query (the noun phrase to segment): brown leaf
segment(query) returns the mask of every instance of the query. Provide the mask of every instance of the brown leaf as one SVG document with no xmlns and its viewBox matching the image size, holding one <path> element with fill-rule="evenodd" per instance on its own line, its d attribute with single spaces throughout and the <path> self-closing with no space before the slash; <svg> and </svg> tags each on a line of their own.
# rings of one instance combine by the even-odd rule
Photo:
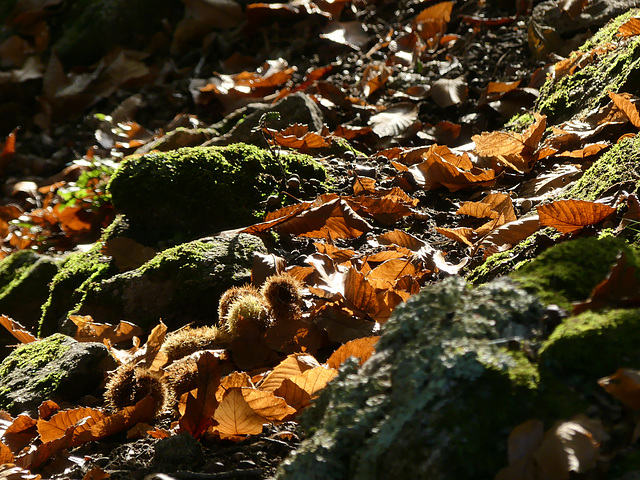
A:
<svg viewBox="0 0 640 480">
<path fill-rule="evenodd" d="M 606 391 L 627 406 L 635 410 L 640 410 L 640 371 L 636 370 L 621 368 L 616 371 L 613 375 L 599 379 L 598 384 Z"/>
<path fill-rule="evenodd" d="M 153 248 L 144 246 L 129 238 L 123 237 L 116 237 L 106 241 L 101 251 L 101 253 L 112 257 L 118 269 L 122 272 L 136 269 L 154 257 L 156 252 Z"/>
<path fill-rule="evenodd" d="M 48 421 L 42 420 L 37 420 L 37 427 L 42 441 L 46 443 L 63 437 L 70 427 L 74 427 L 73 437 L 77 440 L 82 438 L 81 436 L 82 432 L 90 431 L 91 427 L 107 416 L 101 411 L 89 408 L 80 407 L 75 409 L 61 411 L 56 414 Z M 79 444 L 72 441 L 73 446 Z"/>
<path fill-rule="evenodd" d="M 618 36 L 625 37 L 633 36 L 640 34 L 640 18 L 636 16 L 629 19 L 618 28 Z"/>
<path fill-rule="evenodd" d="M 443 78 L 435 81 L 432 85 L 430 92 L 433 99 L 440 108 L 445 108 L 463 103 L 467 100 L 468 94 L 468 86 L 464 76 L 462 76 L 452 79 L 445 79 Z"/>
<path fill-rule="evenodd" d="M 628 96 L 620 95 L 612 91 L 609 91 L 608 94 L 611 99 L 618 108 L 623 111 L 629 120 L 636 128 L 640 128 L 640 114 L 635 104 L 631 102 Z"/>
<path fill-rule="evenodd" d="M 371 225 L 354 212 L 352 208 L 342 199 L 337 198 L 319 206 L 303 212 L 299 215 L 290 218 L 279 224 L 277 228 L 279 233 L 297 235 L 305 237 L 334 239 L 349 238 L 355 238 L 372 229 Z"/>
<path fill-rule="evenodd" d="M 113 344 L 129 340 L 142 334 L 143 330 L 136 325 L 121 320 L 118 325 L 102 324 L 94 322 L 91 316 L 70 315 L 69 319 L 78 327 L 74 338 L 81 342 L 97 342 L 102 343 L 106 338 Z"/>
<path fill-rule="evenodd" d="M 26 470 L 12 463 L 7 463 L 5 464 L 0 464 L 0 478 L 4 480 L 40 480 L 41 476 L 36 474 L 32 474 L 29 470 Z"/>
<path fill-rule="evenodd" d="M 279 397 L 273 392 L 269 392 L 245 387 L 240 389 L 245 400 L 254 412 L 269 422 L 277 422 L 281 421 L 286 417 L 295 413 L 295 409 L 287 405 L 285 399 Z"/>
<path fill-rule="evenodd" d="M 309 404 L 311 399 L 315 393 L 325 387 L 337 374 L 336 369 L 319 366 L 293 377 L 285 379 L 280 387 L 274 393 L 282 398 L 297 411 Z"/>
<path fill-rule="evenodd" d="M 541 445 L 533 455 L 541 471 L 551 479 L 568 479 L 571 472 L 583 474 L 594 467 L 598 456 L 599 446 L 590 431 L 578 423 L 570 421 L 558 423 L 544 435 Z"/>
<path fill-rule="evenodd" d="M 375 289 L 369 283 L 363 274 L 358 271 L 352 267 L 346 273 L 345 277 L 344 298 L 357 308 L 374 316 L 379 311 L 380 307 L 377 300 Z"/>
<path fill-rule="evenodd" d="M 6 429 L 2 438 L 5 444 L 9 446 L 14 453 L 18 453 L 36 437 L 37 437 L 36 420 L 25 414 L 22 414 L 17 416 Z"/>
<path fill-rule="evenodd" d="M 87 472 L 83 478 L 83 480 L 104 480 L 110 478 L 110 474 L 105 471 L 100 467 L 96 466 L 87 471 Z"/>
<path fill-rule="evenodd" d="M 232 372 L 232 373 L 222 378 L 220 382 L 219 386 L 216 392 L 216 401 L 221 402 L 228 391 L 233 388 L 238 388 L 245 387 L 254 388 L 253 382 L 251 381 L 251 377 L 245 372 Z"/>
<path fill-rule="evenodd" d="M 89 431 L 80 435 L 78 439 L 73 441 L 83 443 L 89 441 L 95 441 L 117 433 L 123 432 L 141 422 L 149 422 L 155 417 L 156 400 L 150 396 L 147 396 L 139 401 L 133 406 L 126 407 L 94 424 Z"/>
<path fill-rule="evenodd" d="M 286 261 L 285 259 L 274 254 L 263 254 L 259 252 L 254 252 L 253 257 L 253 262 L 251 276 L 252 285 L 260 286 L 270 276 L 283 273 L 286 267 Z"/>
<path fill-rule="evenodd" d="M 537 211 L 540 218 L 540 226 L 552 226 L 563 233 L 574 233 L 580 231 L 583 227 L 596 224 L 602 221 L 616 212 L 615 208 L 599 203 L 577 200 L 560 200 L 544 205 L 537 206 Z"/>
<path fill-rule="evenodd" d="M 401 135 L 418 119 L 418 110 L 417 106 L 411 103 L 402 102 L 392 105 L 383 111 L 372 116 L 369 121 L 369 124 L 372 128 L 374 133 L 382 138 L 387 137 L 393 137 Z"/>
<path fill-rule="evenodd" d="M 179 420 L 180 429 L 189 433 L 195 438 L 199 438 L 207 429 L 211 424 L 213 415 L 218 405 L 218 400 L 216 394 L 220 384 L 220 366 L 217 358 L 212 354 L 208 352 L 204 352 L 197 360 L 197 376 L 195 394 L 194 391 L 183 394 L 187 396 L 185 410 Z"/>
<path fill-rule="evenodd" d="M 315 323 L 322 329 L 326 330 L 329 340 L 341 343 L 345 343 L 353 339 L 370 336 L 374 334 L 377 328 L 376 322 L 363 318 L 362 312 L 356 311 L 345 306 L 343 301 L 329 302 L 317 309 L 313 318 Z"/>
<path fill-rule="evenodd" d="M 11 463 L 13 463 L 15 459 L 13 454 L 11 450 L 8 446 L 1 442 L 0 443 L 0 465 Z M 0 478 L 4 478 L 2 474 L 0 470 Z"/>
<path fill-rule="evenodd" d="M 278 352 L 282 352 L 287 354 L 298 353 L 303 353 L 314 354 L 322 346 L 325 341 L 325 334 L 313 323 L 304 318 L 300 319 L 294 318 L 279 319 L 276 324 L 268 328 L 265 335 L 266 344 L 272 349 Z"/>
<path fill-rule="evenodd" d="M 364 95 L 368 97 L 381 88 L 386 83 L 392 72 L 391 68 L 386 66 L 383 62 L 374 62 L 365 67 L 362 77 L 361 83 Z"/>
<path fill-rule="evenodd" d="M 166 325 L 161 320 L 158 325 L 154 327 L 148 337 L 147 341 L 144 346 L 135 352 L 134 357 L 139 366 L 143 366 L 151 371 L 157 371 L 165 365 L 167 361 L 166 355 L 160 351 L 162 345 L 167 331 Z"/>
<path fill-rule="evenodd" d="M 464 243 L 469 246 L 473 246 L 474 242 L 473 243 L 474 231 L 472 228 L 465 227 L 449 228 L 439 227 L 435 227 L 435 230 L 442 235 L 458 242 Z"/>
<path fill-rule="evenodd" d="M 256 414 L 244 398 L 241 388 L 232 388 L 224 398 L 216 410 L 213 418 L 217 423 L 214 430 L 223 438 L 236 439 L 237 436 L 252 435 L 256 435 L 261 433 L 263 429 L 264 420 L 260 415 Z"/>
<path fill-rule="evenodd" d="M 331 355 L 327 361 L 328 366 L 337 370 L 347 358 L 354 357 L 359 358 L 361 366 L 374 352 L 376 344 L 380 338 L 379 336 L 372 336 L 353 340 L 342 345 Z"/>
<path fill-rule="evenodd" d="M 24 326 L 5 315 L 0 315 L 0 324 L 4 327 L 19 341 L 24 344 L 32 342 L 38 339 L 35 336 L 26 330 Z"/>
<path fill-rule="evenodd" d="M 502 251 L 505 247 L 510 248 L 528 237 L 540 228 L 540 221 L 537 215 L 507 223 L 496 229 L 486 236 L 477 246 L 496 251 Z"/>
<path fill-rule="evenodd" d="M 310 132 L 308 126 L 296 123 L 281 131 L 265 128 L 265 132 L 269 134 L 277 144 L 286 148 L 296 149 L 303 153 L 310 153 L 310 150 L 329 147 L 330 143 L 323 136 L 315 132 Z"/>
<path fill-rule="evenodd" d="M 321 365 L 316 360 L 312 355 L 304 354 L 292 354 L 275 367 L 265 378 L 258 388 L 263 391 L 272 392 L 276 390 L 285 378 L 293 377 L 302 373 L 307 370 Z"/>
</svg>

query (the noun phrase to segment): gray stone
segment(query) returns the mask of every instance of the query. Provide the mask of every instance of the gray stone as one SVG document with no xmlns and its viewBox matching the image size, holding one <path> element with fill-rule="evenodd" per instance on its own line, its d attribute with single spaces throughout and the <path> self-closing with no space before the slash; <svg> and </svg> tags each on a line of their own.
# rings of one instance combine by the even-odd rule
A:
<svg viewBox="0 0 640 480">
<path fill-rule="evenodd" d="M 182 469 L 192 470 L 198 465 L 202 464 L 206 458 L 201 444 L 191 435 L 185 432 L 160 440 L 156 443 L 153 460 L 153 468 L 163 471 L 173 472 Z"/>
<path fill-rule="evenodd" d="M 280 466 L 277 476 L 279 480 L 304 478 L 330 480 L 346 479 L 427 478 L 431 479 L 492 478 L 506 462 L 506 439 L 510 428 L 529 417 L 532 412 L 538 380 L 538 372 L 522 352 L 506 349 L 510 340 L 534 339 L 542 312 L 542 305 L 532 296 L 517 288 L 508 279 L 499 280 L 472 290 L 459 278 L 451 278 L 426 288 L 397 309 L 385 327 L 375 354 L 360 368 L 348 361 L 302 419 L 302 424 L 308 435 L 296 452 Z"/>
<path fill-rule="evenodd" d="M 82 343 L 61 334 L 56 334 L 42 340 L 22 345 L 0 363 L 0 408 L 8 411 L 14 415 L 27 411 L 33 414 L 39 405 L 46 400 L 58 400 L 73 401 L 93 392 L 104 378 L 104 373 L 115 368 L 116 364 L 103 344 L 97 343 Z"/>
</svg>

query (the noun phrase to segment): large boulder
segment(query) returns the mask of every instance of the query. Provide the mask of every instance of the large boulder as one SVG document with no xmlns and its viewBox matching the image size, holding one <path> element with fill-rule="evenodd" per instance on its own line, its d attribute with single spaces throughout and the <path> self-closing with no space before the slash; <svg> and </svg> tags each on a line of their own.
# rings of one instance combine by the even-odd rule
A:
<svg viewBox="0 0 640 480">
<path fill-rule="evenodd" d="M 76 401 L 83 396 L 93 393 L 103 380 L 106 371 L 114 369 L 116 365 L 107 348 L 99 343 L 82 343 L 61 334 L 55 334 L 45 339 L 26 344 L 19 347 L 0 363 L 0 410 L 6 410 L 15 415 L 25 411 L 33 413 L 42 402 L 49 399 L 53 400 Z"/>
<path fill-rule="evenodd" d="M 161 319 L 172 329 L 193 322 L 212 324 L 216 322 L 218 301 L 225 289 L 250 282 L 254 252 L 266 253 L 266 248 L 259 238 L 245 234 L 226 233 L 189 242 L 164 250 L 136 269 L 119 273 L 113 258 L 102 254 L 100 242 L 87 252 L 78 253 L 71 257 L 52 281 L 49 298 L 43 309 L 40 331 L 44 336 L 59 330 L 69 314 L 91 315 L 100 322 L 116 322 L 126 320 L 137 324 L 143 328 L 151 328 Z"/>
<path fill-rule="evenodd" d="M 375 353 L 363 366 L 348 362 L 301 419 L 308 436 L 294 454 L 281 465 L 277 478 L 283 480 L 300 478 L 337 480 L 397 478 L 464 479 L 493 478 L 507 463 L 507 439 L 510 431 L 526 419 L 541 419 L 547 427 L 585 411 L 601 377 L 613 374 L 618 367 L 640 368 L 640 357 L 636 347 L 640 340 L 638 308 L 588 311 L 572 317 L 570 303 L 588 298 L 594 286 L 605 279 L 620 250 L 626 253 L 627 265 L 640 268 L 640 257 L 634 248 L 617 238 L 582 238 L 554 246 L 515 273 L 474 288 L 455 277 L 427 287 L 395 310 L 384 329 Z"/>
<path fill-rule="evenodd" d="M 314 179 L 318 182 L 325 179 L 325 172 L 320 164 L 307 155 L 283 153 L 276 157 L 266 150 L 245 144 L 236 144 L 226 147 L 186 147 L 171 151 L 130 157 L 123 162 L 112 177 L 108 188 L 111 193 L 114 207 L 125 214 L 141 237 L 141 241 L 162 238 L 176 241 L 183 241 L 246 225 L 257 221 L 260 212 L 264 212 L 266 198 L 281 191 L 288 175 L 295 174 L 302 180 L 301 190 L 294 195 L 298 198 L 305 196 L 305 189 L 309 188 L 307 196 L 313 196 L 316 192 L 309 180 Z"/>
</svg>

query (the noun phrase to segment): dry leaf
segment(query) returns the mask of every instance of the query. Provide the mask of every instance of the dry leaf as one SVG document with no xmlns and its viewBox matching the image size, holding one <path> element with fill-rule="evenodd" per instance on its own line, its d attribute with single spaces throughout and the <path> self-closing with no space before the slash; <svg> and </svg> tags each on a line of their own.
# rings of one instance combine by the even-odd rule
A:
<svg viewBox="0 0 640 480">
<path fill-rule="evenodd" d="M 264 420 L 260 415 L 256 414 L 244 398 L 241 388 L 232 388 L 227 394 L 215 411 L 213 418 L 217 423 L 214 428 L 221 438 L 225 438 L 236 439 L 237 436 L 252 435 L 256 435 L 261 433 L 263 429 Z"/>
<path fill-rule="evenodd" d="M 35 336 L 26 330 L 24 326 L 5 315 L 0 315 L 0 324 L 4 327 L 19 341 L 24 344 L 32 342 L 38 339 Z"/>
<path fill-rule="evenodd" d="M 313 356 L 306 354 L 292 354 L 275 367 L 265 378 L 258 388 L 263 391 L 272 392 L 276 390 L 285 378 L 293 377 L 302 373 L 305 371 L 320 365 Z"/>
<path fill-rule="evenodd" d="M 369 124 L 372 128 L 374 133 L 380 137 L 393 137 L 401 135 L 418 119 L 418 110 L 417 106 L 411 103 L 398 103 L 389 107 L 385 110 L 372 116 L 369 121 Z"/>
<path fill-rule="evenodd" d="M 283 398 L 279 397 L 273 392 L 269 392 L 245 387 L 240 389 L 245 400 L 254 412 L 269 422 L 278 422 L 295 413 L 295 409 L 289 406 Z"/>
<path fill-rule="evenodd" d="M 297 376 L 285 379 L 282 384 L 274 393 L 282 397 L 297 411 L 309 404 L 310 400 L 314 394 L 326 386 L 337 374 L 336 369 L 319 366 L 305 372 Z"/>
<path fill-rule="evenodd" d="M 633 36 L 640 34 L 640 17 L 632 17 L 629 19 L 618 28 L 618 36 L 625 37 Z"/>
<path fill-rule="evenodd" d="M 344 344 L 334 351 L 327 361 L 327 365 L 332 368 L 338 369 L 347 358 L 354 357 L 358 358 L 360 360 L 360 364 L 364 363 L 373 353 L 375 349 L 375 345 L 378 341 L 380 337 L 378 336 L 372 336 L 353 340 Z"/>
<path fill-rule="evenodd" d="M 70 315 L 69 319 L 78 327 L 74 338 L 81 342 L 97 342 L 102 343 L 105 339 L 114 344 L 129 340 L 136 336 L 142 335 L 143 331 L 140 327 L 128 322 L 122 321 L 116 326 L 109 324 L 102 324 L 94 322 L 91 316 Z"/>
<path fill-rule="evenodd" d="M 640 410 L 640 371 L 636 370 L 621 368 L 616 371 L 613 375 L 599 379 L 598 384 L 606 391 L 627 406 L 635 410 Z"/>
<path fill-rule="evenodd" d="M 609 91 L 608 94 L 611 99 L 618 108 L 623 111 L 629 120 L 636 128 L 640 128 L 640 114 L 635 104 L 630 100 L 629 95 L 620 95 L 612 91 Z"/>
<path fill-rule="evenodd" d="M 112 257 L 118 269 L 122 272 L 136 269 L 156 256 L 156 251 L 150 247 L 144 246 L 133 240 L 125 237 L 116 237 L 106 241 L 101 251 L 104 254 Z"/>
<path fill-rule="evenodd" d="M 538 206 L 537 211 L 540 218 L 540 226 L 552 226 L 562 233 L 574 233 L 579 231 L 586 226 L 597 224 L 616 212 L 615 208 L 599 203 L 577 200 L 560 200 L 547 204 Z"/>
<path fill-rule="evenodd" d="M 468 87 L 463 75 L 454 79 L 441 79 L 437 80 L 432 84 L 430 92 L 433 99 L 440 108 L 445 108 L 463 103 L 467 100 L 468 94 Z"/>
</svg>

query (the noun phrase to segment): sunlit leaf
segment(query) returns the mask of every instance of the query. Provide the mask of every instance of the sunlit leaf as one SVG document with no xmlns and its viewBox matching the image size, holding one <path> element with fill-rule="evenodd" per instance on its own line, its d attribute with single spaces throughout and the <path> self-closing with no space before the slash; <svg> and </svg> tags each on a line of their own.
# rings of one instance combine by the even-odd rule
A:
<svg viewBox="0 0 640 480">
<path fill-rule="evenodd" d="M 347 358 L 354 357 L 358 358 L 361 364 L 365 362 L 374 352 L 376 343 L 377 343 L 380 337 L 378 336 L 372 336 L 353 340 L 344 344 L 334 351 L 327 361 L 327 365 L 332 368 L 338 369 L 340 366 Z"/>
<path fill-rule="evenodd" d="M 452 79 L 441 79 L 437 80 L 432 84 L 430 92 L 433 99 L 440 108 L 445 108 L 463 103 L 467 100 L 468 94 L 468 86 L 466 81 L 463 76 Z"/>
<path fill-rule="evenodd" d="M 74 435 L 77 439 L 81 433 L 85 431 L 90 430 L 92 426 L 106 417 L 105 412 L 89 408 L 82 407 L 73 409 L 61 411 L 57 413 L 48 421 L 38 419 L 37 426 L 40 437 L 43 442 L 49 442 L 62 437 L 71 426 L 75 427 L 74 431 Z"/>
<path fill-rule="evenodd" d="M 544 205 L 537 206 L 537 211 L 540 218 L 540 222 L 541 226 L 551 226 L 563 233 L 574 233 L 586 226 L 597 224 L 616 212 L 615 208 L 599 203 L 577 200 L 560 200 Z"/>
<path fill-rule="evenodd" d="M 439 227 L 435 227 L 435 230 L 442 235 L 458 242 L 464 243 L 470 246 L 473 246 L 474 229 L 466 227 L 449 228 Z"/>
<path fill-rule="evenodd" d="M 510 248 L 531 235 L 531 234 L 540 229 L 540 218 L 536 215 L 507 223 L 494 230 L 483 239 L 478 246 L 488 249 L 494 253 L 498 251 L 502 251 L 505 247 Z"/>
<path fill-rule="evenodd" d="M 569 478 L 569 473 L 585 473 L 596 465 L 600 446 L 588 429 L 576 422 L 566 421 L 558 424 L 544 435 L 540 446 L 533 455 L 541 471 L 549 476 L 546 478 L 561 479 Z"/>
<path fill-rule="evenodd" d="M 276 422 L 281 421 L 286 417 L 295 413 L 295 409 L 290 407 L 283 398 L 276 396 L 275 392 L 270 392 L 248 388 L 241 388 L 242 394 L 245 400 L 254 412 L 269 422 Z"/>
<path fill-rule="evenodd" d="M 216 409 L 213 418 L 217 423 L 215 430 L 220 434 L 221 438 L 230 437 L 234 437 L 240 435 L 256 435 L 262 432 L 265 419 L 259 415 L 255 413 L 244 398 L 241 388 L 232 388 L 227 394 Z"/>
<path fill-rule="evenodd" d="M 406 131 L 418 118 L 418 110 L 417 106 L 411 103 L 398 103 L 389 107 L 383 111 L 374 115 L 370 118 L 369 123 L 375 133 L 380 137 L 392 137 L 400 135 Z"/>
<path fill-rule="evenodd" d="M 273 369 L 259 386 L 258 388 L 263 391 L 272 392 L 276 390 L 285 378 L 289 378 L 300 374 L 305 371 L 320 365 L 313 356 L 306 354 L 291 354 Z"/>
<path fill-rule="evenodd" d="M 325 387 L 337 374 L 337 370 L 320 366 L 314 368 L 294 377 L 287 378 L 278 389 L 274 393 L 286 400 L 287 404 L 291 405 L 295 410 L 299 410 L 307 405 L 314 394 Z"/>
<path fill-rule="evenodd" d="M 38 339 L 35 336 L 26 330 L 24 326 L 5 315 L 0 315 L 0 324 L 8 330 L 16 339 L 22 343 L 29 343 Z"/>
<path fill-rule="evenodd" d="M 91 316 L 70 315 L 69 319 L 76 325 L 77 329 L 75 339 L 82 342 L 97 342 L 102 343 L 106 338 L 113 344 L 129 340 L 142 334 L 143 330 L 136 325 L 123 321 L 116 325 L 95 323 Z"/>
<path fill-rule="evenodd" d="M 629 120 L 636 128 L 640 128 L 640 114 L 636 105 L 630 100 L 629 95 L 620 95 L 612 91 L 609 91 L 608 94 L 611 99 L 618 108 L 623 111 Z"/>
<path fill-rule="evenodd" d="M 632 17 L 622 24 L 618 29 L 618 35 L 622 37 L 627 37 L 636 35 L 640 34 L 640 17 L 634 16 L 636 17 Z"/>
<path fill-rule="evenodd" d="M 359 50 L 367 45 L 370 39 L 363 27 L 362 23 L 358 21 L 352 21 L 348 22 L 329 22 L 320 35 L 320 38 L 326 39 L 336 43 L 349 46 L 355 50 Z"/>
<path fill-rule="evenodd" d="M 598 384 L 606 391 L 627 406 L 635 410 L 640 410 L 640 371 L 623 368 L 619 368 L 613 375 L 599 379 Z"/>
</svg>

